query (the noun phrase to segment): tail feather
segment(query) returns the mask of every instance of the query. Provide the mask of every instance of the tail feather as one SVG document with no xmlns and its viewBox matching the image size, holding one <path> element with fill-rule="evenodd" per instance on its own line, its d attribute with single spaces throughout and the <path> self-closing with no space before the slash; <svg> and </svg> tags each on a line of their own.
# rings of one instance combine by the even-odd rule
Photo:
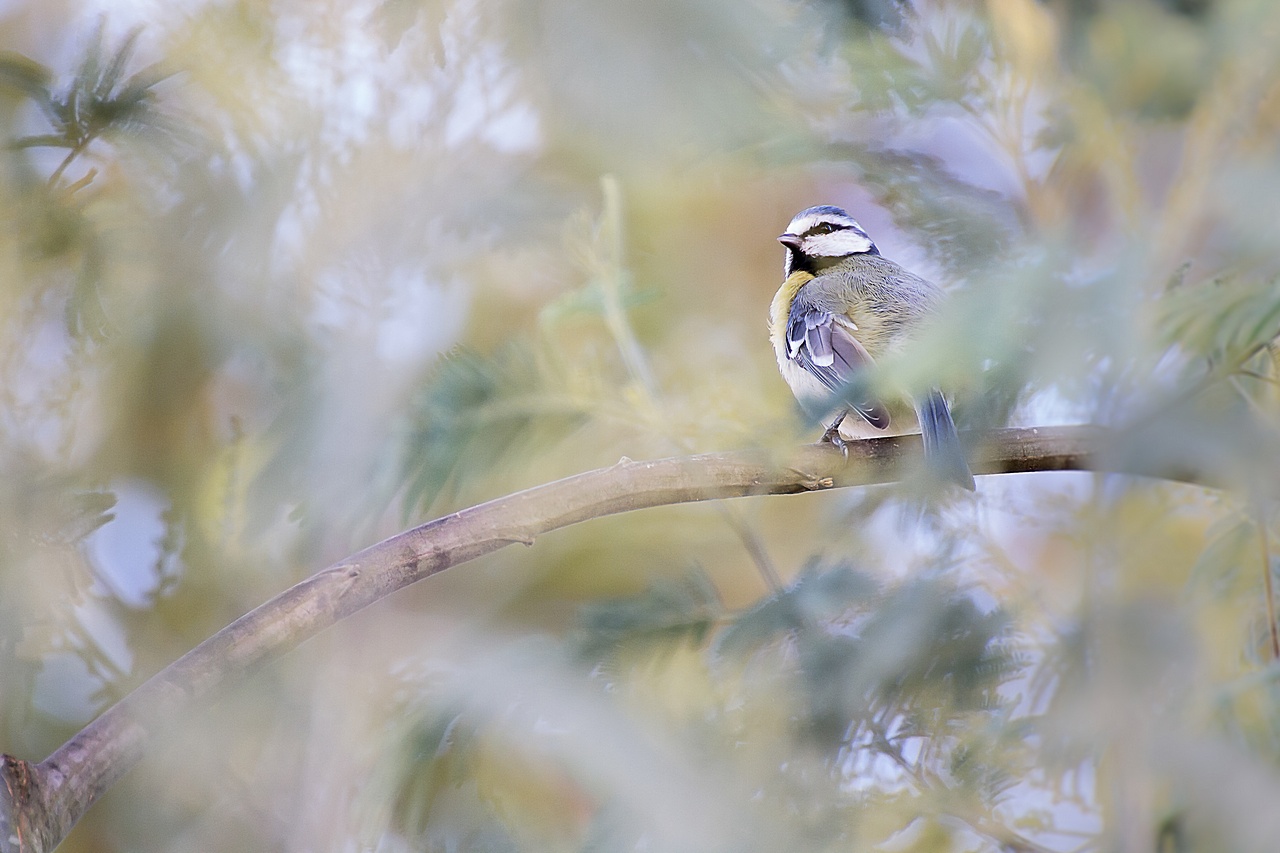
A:
<svg viewBox="0 0 1280 853">
<path fill-rule="evenodd" d="M 957 484 L 971 492 L 975 489 L 974 479 L 965 459 L 963 450 L 945 398 L 938 389 L 933 389 L 916 409 L 922 434 L 926 464 L 940 479 Z"/>
</svg>

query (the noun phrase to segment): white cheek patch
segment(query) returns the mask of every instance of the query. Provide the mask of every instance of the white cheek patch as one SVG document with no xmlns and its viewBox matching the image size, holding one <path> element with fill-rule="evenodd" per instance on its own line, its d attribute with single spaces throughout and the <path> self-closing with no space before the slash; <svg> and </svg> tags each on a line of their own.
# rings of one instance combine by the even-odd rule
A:
<svg viewBox="0 0 1280 853">
<path fill-rule="evenodd" d="M 804 253 L 811 256 L 824 257 L 839 257 L 871 251 L 875 244 L 862 232 L 849 229 L 825 234 L 815 234 L 805 239 L 803 246 Z"/>
</svg>

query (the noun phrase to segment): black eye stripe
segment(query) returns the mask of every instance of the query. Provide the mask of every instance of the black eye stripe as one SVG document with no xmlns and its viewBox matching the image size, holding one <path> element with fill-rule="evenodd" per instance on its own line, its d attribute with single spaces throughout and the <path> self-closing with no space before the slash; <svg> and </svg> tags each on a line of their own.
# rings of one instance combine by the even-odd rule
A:
<svg viewBox="0 0 1280 853">
<path fill-rule="evenodd" d="M 835 223 L 825 222 L 816 225 L 810 228 L 805 232 L 805 236 L 820 234 L 828 234 L 838 230 L 848 230 L 851 226 Z"/>
</svg>

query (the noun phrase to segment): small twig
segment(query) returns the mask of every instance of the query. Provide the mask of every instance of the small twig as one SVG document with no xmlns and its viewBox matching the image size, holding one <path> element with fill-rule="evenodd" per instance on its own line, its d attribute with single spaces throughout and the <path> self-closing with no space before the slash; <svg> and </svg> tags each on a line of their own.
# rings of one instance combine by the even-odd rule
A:
<svg viewBox="0 0 1280 853">
<path fill-rule="evenodd" d="M 1021 853 L 1054 853 L 1050 849 L 1022 836 L 1015 831 L 999 824 L 983 813 L 965 817 L 950 810 L 945 810 L 940 813 L 962 823 L 978 833 L 1001 845 L 1004 849 Z M 872 746 L 891 759 L 912 781 L 921 793 L 933 793 L 940 787 L 945 790 L 945 783 L 934 774 L 930 774 L 922 767 L 906 760 L 899 746 L 890 740 L 881 727 L 877 726 L 872 731 Z"/>
<path fill-rule="evenodd" d="M 70 195 L 89 185 L 98 174 L 97 168 L 90 168 L 86 174 L 78 180 L 71 184 L 66 189 L 66 193 Z"/>
<path fill-rule="evenodd" d="M 91 140 L 91 138 L 86 138 L 77 143 L 71 150 L 51 175 L 47 183 L 47 187 L 51 189 L 55 187 L 58 181 L 64 172 L 70 165 L 85 149 Z"/>
<path fill-rule="evenodd" d="M 1248 377 L 1273 385 L 1280 386 L 1280 381 L 1273 377 L 1260 373 L 1256 371 L 1242 368 L 1238 370 L 1236 375 Z"/>
</svg>

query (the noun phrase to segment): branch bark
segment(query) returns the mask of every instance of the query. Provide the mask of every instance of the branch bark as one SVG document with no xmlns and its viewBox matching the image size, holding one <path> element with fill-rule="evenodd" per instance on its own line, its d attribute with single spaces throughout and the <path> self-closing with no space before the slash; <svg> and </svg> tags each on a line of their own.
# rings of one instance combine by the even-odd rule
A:
<svg viewBox="0 0 1280 853">
<path fill-rule="evenodd" d="M 786 459 L 773 459 L 761 451 L 743 451 L 636 462 L 630 460 L 493 500 L 427 523 L 387 539 L 326 568 L 246 614 L 161 671 L 39 763 L 0 755 L 0 853 L 40 853 L 54 849 L 104 791 L 135 765 L 159 728 L 230 680 L 257 665 L 282 655 L 323 629 L 399 589 L 441 571 L 515 543 L 531 544 L 537 535 L 593 518 L 661 505 L 755 495 L 785 495 L 836 487 L 882 483 L 896 480 L 905 463 L 919 457 L 921 437 L 911 434 L 850 443 L 848 462 L 831 446 L 813 445 L 797 448 Z M 1138 470 L 1106 454 L 1108 433 L 1090 426 L 1000 430 L 985 435 L 971 462 L 975 475 L 1064 470 L 1106 470 L 1207 484 L 1197 473 Z"/>
</svg>

